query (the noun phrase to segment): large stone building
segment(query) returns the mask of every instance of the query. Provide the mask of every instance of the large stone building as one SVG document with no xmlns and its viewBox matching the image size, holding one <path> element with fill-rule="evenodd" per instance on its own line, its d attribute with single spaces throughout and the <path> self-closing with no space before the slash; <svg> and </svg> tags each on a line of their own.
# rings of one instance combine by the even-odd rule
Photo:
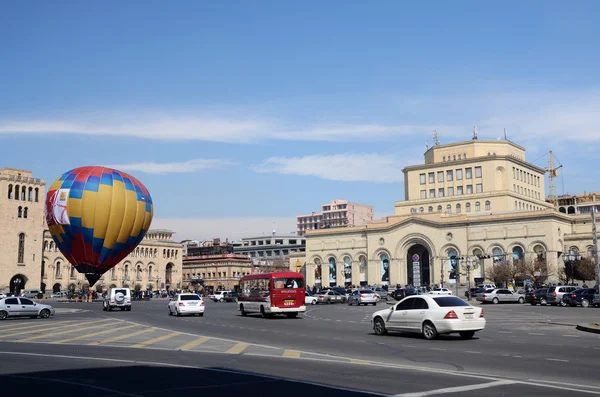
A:
<svg viewBox="0 0 600 397">
<path fill-rule="evenodd" d="M 65 259 L 55 245 L 47 229 L 45 221 L 45 181 L 33 177 L 31 171 L 8 168 L 1 168 L 0 173 L 0 259 L 0 291 L 14 291 L 28 289 L 41 289 L 47 292 L 83 288 L 87 283 L 83 275 L 78 273 Z M 114 286 L 124 286 L 158 289 L 176 288 L 181 285 L 182 245 L 172 240 L 173 232 L 166 230 L 150 230 L 137 248 L 114 268 L 105 274 L 96 285 L 98 290 Z"/>
<path fill-rule="evenodd" d="M 525 260 L 542 260 L 549 266 L 548 282 L 558 282 L 564 253 L 569 250 L 577 250 L 585 256 L 593 254 L 590 214 L 565 214 L 555 209 L 554 205 L 545 201 L 545 170 L 525 161 L 525 148 L 506 140 L 486 141 L 475 138 L 470 141 L 434 146 L 425 151 L 425 164 L 406 167 L 403 171 L 405 183 L 405 201 L 395 202 L 395 214 L 383 220 L 361 227 L 313 230 L 306 234 L 306 276 L 308 285 L 430 285 L 456 282 L 457 272 L 460 283 L 465 283 L 465 272 L 467 263 L 471 264 L 469 278 L 471 282 L 482 282 L 498 262 L 516 259 Z M 473 269 L 475 261 L 479 265 Z"/>
<path fill-rule="evenodd" d="M 297 234 L 302 237 L 307 231 L 327 228 L 348 227 L 364 225 L 372 221 L 374 214 L 374 210 L 372 206 L 350 202 L 343 200 L 334 200 L 329 203 L 320 205 L 322 211 L 305 215 L 297 215 Z"/>
</svg>

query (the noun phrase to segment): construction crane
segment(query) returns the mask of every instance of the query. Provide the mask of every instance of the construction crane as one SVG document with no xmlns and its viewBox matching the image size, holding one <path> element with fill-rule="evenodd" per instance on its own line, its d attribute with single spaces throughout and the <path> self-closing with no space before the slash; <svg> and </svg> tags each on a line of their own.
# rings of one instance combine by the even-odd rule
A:
<svg viewBox="0 0 600 397">
<path fill-rule="evenodd" d="M 558 170 L 564 166 L 561 164 L 557 167 L 554 166 L 554 159 L 553 152 L 551 151 L 549 152 L 548 167 L 545 168 L 545 172 L 548 173 L 548 201 L 553 203 L 557 203 L 556 196 L 556 185 L 555 180 L 558 176 Z"/>
</svg>

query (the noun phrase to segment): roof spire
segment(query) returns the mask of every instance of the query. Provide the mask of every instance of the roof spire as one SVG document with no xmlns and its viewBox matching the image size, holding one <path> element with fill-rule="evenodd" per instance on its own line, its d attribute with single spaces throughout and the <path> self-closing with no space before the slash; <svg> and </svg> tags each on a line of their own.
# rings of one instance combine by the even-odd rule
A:
<svg viewBox="0 0 600 397">
<path fill-rule="evenodd" d="M 473 136 L 472 140 L 476 140 L 478 139 L 477 130 L 477 126 L 473 126 Z"/>
<path fill-rule="evenodd" d="M 436 146 L 440 145 L 440 144 L 436 130 L 433 130 L 433 136 L 434 146 Z"/>
</svg>

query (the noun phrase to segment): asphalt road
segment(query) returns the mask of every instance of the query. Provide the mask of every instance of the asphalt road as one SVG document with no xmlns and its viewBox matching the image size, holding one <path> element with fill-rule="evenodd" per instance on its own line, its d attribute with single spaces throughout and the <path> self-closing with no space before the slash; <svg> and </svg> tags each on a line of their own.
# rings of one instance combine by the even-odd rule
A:
<svg viewBox="0 0 600 397">
<path fill-rule="evenodd" d="M 207 302 L 205 317 L 172 317 L 167 314 L 166 301 L 135 302 L 132 312 L 102 312 L 100 303 L 54 304 L 61 309 L 54 318 L 47 320 L 8 320 L 0 323 L 0 361 L 11 364 L 0 367 L 0 383 L 9 387 L 38 384 L 46 391 L 89 388 L 89 395 L 118 394 L 144 396 L 199 390 L 244 393 L 248 395 L 275 395 L 284 390 L 287 395 L 363 395 L 367 392 L 382 395 L 408 395 L 421 396 L 449 394 L 499 396 L 515 394 L 553 396 L 568 394 L 600 394 L 600 386 L 595 375 L 596 357 L 600 355 L 600 336 L 575 330 L 577 323 L 597 321 L 600 309 L 590 308 L 533 307 L 528 305 L 485 305 L 487 328 L 470 341 L 448 335 L 432 342 L 410 335 L 375 336 L 370 329 L 370 313 L 387 307 L 381 303 L 376 307 L 349 307 L 345 305 L 311 305 L 306 314 L 296 319 L 278 318 L 270 320 L 255 316 L 241 317 L 236 311 L 235 304 Z M 70 309 L 84 310 L 69 314 Z"/>
</svg>

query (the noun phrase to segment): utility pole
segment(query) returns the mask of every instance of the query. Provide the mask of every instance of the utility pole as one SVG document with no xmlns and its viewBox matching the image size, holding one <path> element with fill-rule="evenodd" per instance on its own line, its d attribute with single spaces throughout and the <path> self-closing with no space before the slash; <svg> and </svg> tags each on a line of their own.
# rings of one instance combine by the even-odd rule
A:
<svg viewBox="0 0 600 397">
<path fill-rule="evenodd" d="M 600 265 L 598 259 L 598 244 L 597 240 L 596 217 L 596 207 L 595 205 L 591 207 L 592 221 L 592 227 L 593 249 L 594 264 L 596 275 L 596 289 L 600 288 Z"/>
</svg>

